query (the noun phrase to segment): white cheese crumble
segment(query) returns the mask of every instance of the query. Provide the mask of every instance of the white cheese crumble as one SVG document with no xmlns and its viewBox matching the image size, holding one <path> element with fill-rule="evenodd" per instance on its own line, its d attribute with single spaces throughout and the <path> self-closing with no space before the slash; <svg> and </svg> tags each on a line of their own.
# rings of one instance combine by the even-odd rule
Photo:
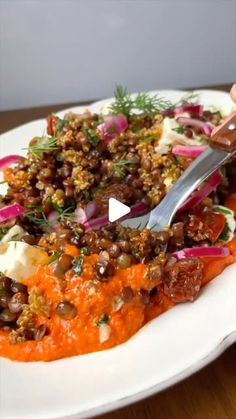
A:
<svg viewBox="0 0 236 419">
<path fill-rule="evenodd" d="M 1 272 L 8 277 L 19 282 L 28 277 L 36 273 L 40 265 L 42 265 L 47 261 L 48 257 L 47 253 L 40 249 L 23 242 L 17 241 L 11 241 L 4 243 L 0 244 L 0 272 Z"/>
<path fill-rule="evenodd" d="M 12 240 L 20 240 L 26 233 L 24 229 L 20 226 L 18 225 L 14 225 L 14 226 L 10 228 L 6 234 L 4 235 L 0 241 L 0 243 L 4 243 L 8 242 Z"/>
<path fill-rule="evenodd" d="M 155 151 L 160 154 L 167 154 L 169 150 L 169 148 L 175 144 L 192 145 L 197 145 L 201 144 L 200 137 L 194 134 L 193 133 L 193 138 L 187 138 L 186 136 L 175 131 L 176 127 L 177 128 L 181 126 L 176 122 L 175 118 L 173 118 L 165 117 L 163 121 L 163 127 L 161 136 L 158 144 L 155 148 Z M 178 117 L 182 116 L 186 116 L 189 117 L 189 113 L 182 113 L 184 114 L 179 114 Z"/>
<path fill-rule="evenodd" d="M 100 343 L 102 343 L 108 340 L 110 336 L 111 331 L 111 327 L 107 324 L 105 323 L 103 323 L 99 325 L 99 339 Z"/>
</svg>

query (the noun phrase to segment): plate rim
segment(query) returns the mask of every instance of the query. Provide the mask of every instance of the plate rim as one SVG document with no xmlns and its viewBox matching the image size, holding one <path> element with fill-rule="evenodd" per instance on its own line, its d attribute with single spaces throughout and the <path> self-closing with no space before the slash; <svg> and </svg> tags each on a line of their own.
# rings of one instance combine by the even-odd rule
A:
<svg viewBox="0 0 236 419">
<path fill-rule="evenodd" d="M 188 367 L 172 376 L 157 384 L 149 387 L 143 390 L 116 400 L 108 402 L 99 406 L 79 412 L 67 415 L 59 416 L 55 416 L 55 419 L 76 419 L 86 417 L 91 417 L 117 409 L 151 396 L 177 383 L 203 368 L 219 356 L 231 345 L 236 341 L 236 330 L 227 334 L 219 340 L 218 344 L 205 355 L 202 359 L 196 361 Z M 171 92 L 182 93 L 184 94 L 189 92 L 204 93 L 210 93 L 221 94 L 229 96 L 230 95 L 226 92 L 218 90 L 204 89 L 191 89 L 187 91 L 186 90 L 170 89 L 159 89 L 146 92 L 148 93 Z M 58 115 L 75 109 L 79 110 L 90 109 L 93 105 L 98 106 L 110 101 L 115 98 L 107 98 L 109 99 L 100 100 L 87 105 L 80 105 L 69 108 L 66 108 L 55 113 Z M 33 120 L 4 132 L 0 135 L 0 139 L 4 136 L 10 134 L 14 131 L 23 127 L 31 124 L 34 122 L 44 121 L 44 119 L 39 119 Z"/>
<path fill-rule="evenodd" d="M 55 419 L 75 419 L 92 418 L 102 414 L 114 411 L 146 399 L 157 394 L 189 377 L 195 373 L 201 370 L 215 360 L 221 355 L 225 352 L 225 350 L 235 343 L 236 343 L 236 331 L 233 331 L 222 338 L 214 349 L 210 351 L 208 355 L 204 356 L 201 360 L 196 362 L 182 371 L 158 384 L 152 386 L 142 391 L 140 391 L 132 395 L 124 397 L 115 401 L 104 404 L 97 408 L 97 407 L 85 410 L 83 412 L 68 415 L 64 415 L 59 417 L 55 417 Z"/>
</svg>

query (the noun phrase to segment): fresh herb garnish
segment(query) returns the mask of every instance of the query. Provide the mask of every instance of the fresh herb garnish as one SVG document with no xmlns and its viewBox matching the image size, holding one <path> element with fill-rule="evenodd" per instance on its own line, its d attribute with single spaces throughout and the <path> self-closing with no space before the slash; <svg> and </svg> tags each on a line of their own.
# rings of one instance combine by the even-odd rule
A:
<svg viewBox="0 0 236 419">
<path fill-rule="evenodd" d="M 105 313 L 104 313 L 96 324 L 98 328 L 99 327 L 103 325 L 106 324 L 107 324 L 109 320 L 109 316 Z"/>
<path fill-rule="evenodd" d="M 141 144 L 149 143 L 157 139 L 156 138 L 154 135 L 150 135 L 142 139 L 140 139 L 138 143 Z"/>
<path fill-rule="evenodd" d="M 49 152 L 58 150 L 57 142 L 58 138 L 54 136 L 53 137 L 43 136 L 42 137 L 38 137 L 36 141 L 31 145 L 27 148 L 23 148 L 23 150 L 28 150 L 28 152 L 32 154 L 36 159 L 41 159 L 43 155 L 43 153 L 47 153 Z"/>
<path fill-rule="evenodd" d="M 42 210 L 40 206 L 36 206 L 33 208 L 32 206 L 32 209 L 24 212 L 24 216 L 28 218 L 30 222 L 31 222 L 38 225 L 43 225 L 49 227 L 53 224 L 49 221 L 46 215 Z"/>
<path fill-rule="evenodd" d="M 86 191 L 82 191 L 82 195 L 83 199 L 86 199 L 84 200 L 89 201 L 91 198 L 91 193 L 89 191 L 85 190 Z"/>
<path fill-rule="evenodd" d="M 1 182 L 0 180 L 0 185 L 3 184 L 8 183 L 8 181 L 6 180 L 2 180 Z"/>
<path fill-rule="evenodd" d="M 82 131 L 90 143 L 95 147 L 97 146 L 100 141 L 100 139 L 98 135 L 97 136 L 96 132 L 91 129 L 85 128 L 83 128 Z"/>
<path fill-rule="evenodd" d="M 72 268 L 75 273 L 79 275 L 81 275 L 83 271 L 83 258 L 82 256 L 78 256 L 74 259 L 73 264 L 73 268 Z"/>
<path fill-rule="evenodd" d="M 220 207 L 218 206 L 214 206 L 213 209 L 214 212 L 222 213 L 227 215 L 231 215 L 233 214 L 232 210 L 225 208 Z"/>
<path fill-rule="evenodd" d="M 200 142 L 206 143 L 205 142 L 209 141 L 209 137 L 205 135 L 201 135 L 200 138 Z"/>
<path fill-rule="evenodd" d="M 129 170 L 128 166 L 133 163 L 133 160 L 129 159 L 124 159 L 124 156 L 122 156 L 120 160 L 118 162 L 114 163 L 113 164 L 113 168 L 114 172 L 118 173 L 121 177 L 125 177 L 126 173 L 125 174 L 125 170 Z"/>
<path fill-rule="evenodd" d="M 232 226 L 232 223 L 234 218 L 234 214 L 232 210 L 228 208 L 227 207 L 214 205 L 213 208 L 213 212 L 220 213 L 224 215 L 225 219 L 225 225 L 223 230 L 219 237 L 219 240 L 225 242 L 229 241 L 233 236 L 234 230 L 233 232 L 233 228 L 234 222 Z"/>
<path fill-rule="evenodd" d="M 84 247 L 80 248 L 80 253 L 84 255 L 89 255 L 90 253 L 90 249 L 87 247 Z"/>
<path fill-rule="evenodd" d="M 0 228 L 0 241 L 8 231 L 8 229 L 4 228 Z"/>
<path fill-rule="evenodd" d="M 57 222 L 58 220 L 58 222 L 63 220 L 64 221 L 74 222 L 75 220 L 74 208 L 75 207 L 71 206 L 65 209 L 60 208 L 58 205 L 54 204 L 53 203 L 53 207 L 58 214 Z"/>
<path fill-rule="evenodd" d="M 193 104 L 197 103 L 199 99 L 199 94 L 195 92 L 189 92 L 184 96 L 177 102 L 171 106 L 175 108 L 180 107 L 184 105 L 184 103 L 188 103 Z"/>
<path fill-rule="evenodd" d="M 149 113 L 161 111 L 171 108 L 173 106 L 170 101 L 166 100 L 162 98 L 158 95 L 152 95 L 152 96 L 147 93 L 140 93 L 133 97 L 127 93 L 127 89 L 123 88 L 120 84 L 116 88 L 114 95 L 115 95 L 115 102 L 110 105 L 109 108 L 110 113 L 115 115 L 120 114 L 124 114 L 128 116 L 132 113 L 139 112 L 145 113 Z"/>
<path fill-rule="evenodd" d="M 223 230 L 219 237 L 219 240 L 226 242 L 229 240 L 231 234 L 231 230 L 230 229 L 227 221 L 225 221 L 225 225 Z"/>
<path fill-rule="evenodd" d="M 172 130 L 180 134 L 183 134 L 184 132 L 184 128 L 182 126 L 178 126 L 180 127 L 172 128 Z"/>
<path fill-rule="evenodd" d="M 46 265 L 49 265 L 53 263 L 61 256 L 61 252 L 57 251 L 52 251 L 52 253 L 50 257 L 46 263 Z"/>
<path fill-rule="evenodd" d="M 94 114 L 94 116 L 96 115 L 98 119 L 91 122 L 92 126 L 96 128 L 96 127 L 104 122 L 104 117 L 101 115 Z"/>
<path fill-rule="evenodd" d="M 112 134 L 117 132 L 117 128 L 116 124 L 111 124 L 106 130 L 106 131 L 108 134 Z"/>
<path fill-rule="evenodd" d="M 69 121 L 65 119 L 59 119 L 57 123 L 56 129 L 56 133 L 57 135 L 60 134 L 63 129 L 65 125 L 67 125 Z"/>
<path fill-rule="evenodd" d="M 178 165 L 179 164 L 179 160 L 178 156 L 177 156 L 173 154 L 172 156 L 173 162 L 174 164 Z"/>
</svg>

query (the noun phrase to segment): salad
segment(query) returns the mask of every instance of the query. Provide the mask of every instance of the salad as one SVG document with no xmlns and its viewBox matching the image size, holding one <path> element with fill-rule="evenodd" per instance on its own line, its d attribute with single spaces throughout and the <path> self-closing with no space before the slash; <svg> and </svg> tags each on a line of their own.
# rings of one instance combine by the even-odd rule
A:
<svg viewBox="0 0 236 419">
<path fill-rule="evenodd" d="M 130 95 L 118 85 L 113 103 L 99 114 L 92 113 L 88 110 L 81 114 L 68 112 L 63 119 L 53 114 L 47 117 L 46 132 L 40 137 L 30 139 L 26 156 L 10 155 L 0 159 L 0 167 L 7 190 L 0 198 L 0 355 L 18 361 L 48 361 L 110 348 L 126 341 L 146 323 L 176 304 L 195 301 L 203 285 L 218 275 L 228 265 L 236 261 L 235 215 L 236 211 L 236 166 L 234 161 L 229 162 L 221 171 L 217 171 L 192 194 L 178 211 L 171 226 L 157 232 L 141 226 L 142 217 L 160 202 L 190 163 L 206 148 L 213 129 L 224 120 L 219 109 L 205 109 L 191 93 L 177 103 L 171 103 L 160 96 L 146 94 Z M 127 216 L 116 222 L 108 222 L 108 201 L 112 196 L 132 209 Z M 130 219 L 140 216 L 140 226 L 133 228 Z"/>
</svg>

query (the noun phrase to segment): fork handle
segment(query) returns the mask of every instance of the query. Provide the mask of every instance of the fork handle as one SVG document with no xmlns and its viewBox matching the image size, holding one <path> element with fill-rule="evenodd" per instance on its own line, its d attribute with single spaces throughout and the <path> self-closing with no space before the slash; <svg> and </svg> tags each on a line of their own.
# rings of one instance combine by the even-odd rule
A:
<svg viewBox="0 0 236 419">
<path fill-rule="evenodd" d="M 210 141 L 210 145 L 215 148 L 219 148 L 225 151 L 232 152 L 236 151 L 236 110 L 230 117 L 226 119 L 224 123 L 218 128 L 212 136 Z"/>
<path fill-rule="evenodd" d="M 217 149 L 213 150 L 211 147 L 207 147 L 207 149 L 196 158 L 184 172 L 158 206 L 151 211 L 147 228 L 157 231 L 162 229 L 169 225 L 178 208 L 182 205 L 193 191 L 206 179 L 231 157 L 232 153 Z"/>
<path fill-rule="evenodd" d="M 234 112 L 215 132 L 212 136 L 210 142 L 210 146 L 194 160 L 173 186 L 170 191 L 163 199 L 159 205 L 151 211 L 147 228 L 159 230 L 170 224 L 174 215 L 178 209 L 195 189 L 215 171 L 236 154 L 236 112 Z"/>
</svg>

